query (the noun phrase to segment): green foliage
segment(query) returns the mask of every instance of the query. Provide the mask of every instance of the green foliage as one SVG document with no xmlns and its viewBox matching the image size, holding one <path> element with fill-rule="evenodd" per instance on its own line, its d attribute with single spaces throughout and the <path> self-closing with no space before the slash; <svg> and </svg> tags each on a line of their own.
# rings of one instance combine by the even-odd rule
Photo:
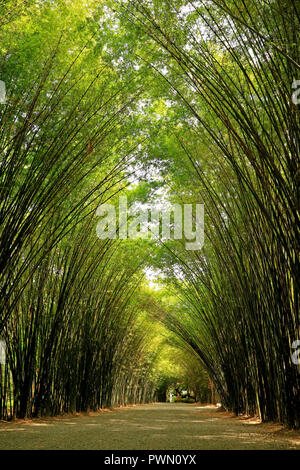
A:
<svg viewBox="0 0 300 470">
<path fill-rule="evenodd" d="M 299 71 L 299 50 L 296 35 L 300 23 L 292 2 L 275 0 L 271 2 L 222 0 L 201 3 L 184 0 L 155 0 L 95 1 L 44 0 L 0 3 L 0 76 L 7 88 L 7 105 L 0 105 L 0 269 L 0 333 L 8 345 L 9 363 L 0 370 L 0 417 L 36 415 L 166 399 L 169 392 L 190 391 L 198 402 L 215 402 L 217 393 L 225 408 L 238 413 L 259 413 L 262 419 L 280 421 L 299 428 L 299 371 L 291 361 L 291 344 L 299 335 L 299 215 L 297 211 L 299 195 L 299 114 L 291 99 L 291 86 Z M 95 234 L 97 205 L 104 202 L 118 203 L 118 195 L 126 195 L 129 203 L 146 210 L 148 203 L 205 203 L 205 246 L 200 252 L 186 251 L 185 240 L 153 240 L 99 241 Z M 158 272 L 157 290 L 149 288 L 147 272 L 151 268 Z"/>
</svg>

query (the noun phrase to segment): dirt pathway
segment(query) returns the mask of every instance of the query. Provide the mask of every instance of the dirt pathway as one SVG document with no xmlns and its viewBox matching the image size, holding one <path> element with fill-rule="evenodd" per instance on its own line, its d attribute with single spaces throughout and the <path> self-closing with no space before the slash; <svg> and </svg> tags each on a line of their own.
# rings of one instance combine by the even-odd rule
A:
<svg viewBox="0 0 300 470">
<path fill-rule="evenodd" d="M 195 405 L 181 404 L 153 404 L 120 409 L 109 412 L 93 413 L 89 415 L 72 416 L 25 421 L 19 421 L 15 423 L 0 423 L 0 449 L 66 449 L 139 450 L 175 450 L 270 449 L 300 449 L 300 433 L 283 430 L 280 426 L 269 424 L 260 424 L 253 420 L 242 420 L 220 411 L 215 408 L 199 407 Z"/>
</svg>

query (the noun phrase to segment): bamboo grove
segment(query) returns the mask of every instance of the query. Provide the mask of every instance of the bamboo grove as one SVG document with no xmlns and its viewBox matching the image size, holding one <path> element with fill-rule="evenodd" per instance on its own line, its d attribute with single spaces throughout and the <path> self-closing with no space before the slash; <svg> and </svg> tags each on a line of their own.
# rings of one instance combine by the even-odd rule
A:
<svg viewBox="0 0 300 470">
<path fill-rule="evenodd" d="M 31 34 L 22 34 L 23 45 L 15 44 L 15 50 L 3 58 L 3 74 L 12 87 L 10 100 L 1 109 L 1 296 L 0 335 L 7 346 L 7 363 L 1 366 L 0 397 L 0 418 L 34 416 L 84 410 L 151 399 L 153 391 L 147 377 L 147 358 L 142 352 L 151 335 L 146 336 L 147 327 L 137 324 L 137 308 L 131 298 L 139 283 L 139 257 L 132 266 L 119 265 L 122 254 L 119 247 L 97 241 L 93 216 L 98 203 L 121 189 L 124 166 L 129 164 L 133 150 L 130 143 L 124 144 L 126 133 L 120 124 L 138 90 L 130 90 L 129 83 L 118 81 L 116 73 L 105 65 L 93 65 L 90 43 L 94 31 L 86 31 L 74 40 L 72 35 L 82 25 L 76 24 L 67 32 L 57 28 L 52 43 L 32 52 L 40 55 L 38 68 L 35 56 L 27 58 L 25 71 L 20 62 L 30 44 Z M 67 62 L 64 58 L 70 47 L 75 48 Z M 143 367 L 144 372 L 141 378 L 137 372 Z M 16 78 L 16 68 L 20 75 Z"/>
<path fill-rule="evenodd" d="M 299 51 L 296 34 L 300 24 L 295 2 L 214 1 L 208 2 L 154 2 L 150 6 L 143 1 L 129 2 L 128 13 L 164 52 L 165 79 L 178 98 L 191 113 L 190 129 L 177 133 L 176 137 L 190 167 L 185 182 L 194 198 L 198 196 L 205 203 L 207 218 L 205 233 L 207 242 L 202 253 L 188 254 L 174 248 L 174 261 L 181 267 L 183 281 L 176 281 L 182 303 L 188 301 L 188 316 L 171 312 L 166 318 L 167 324 L 205 363 L 226 408 L 239 413 L 258 413 L 263 420 L 278 420 L 299 428 L 300 395 L 299 368 L 291 362 L 291 344 L 299 335 L 299 211 L 299 110 L 291 98 L 293 81 L 299 76 Z M 178 193 L 178 180 L 177 193 L 182 202 L 189 201 L 183 192 Z M 213 163 L 209 165 L 202 160 L 204 151 Z M 191 14 L 184 14 L 187 3 Z"/>
<path fill-rule="evenodd" d="M 9 99 L 0 108 L 0 216 L 1 220 L 0 239 L 0 338 L 5 340 L 7 360 L 0 368 L 0 418 L 36 416 L 152 401 L 165 396 L 166 386 L 177 379 L 170 373 L 156 373 L 160 356 L 176 349 L 183 363 L 184 379 L 203 401 L 214 401 L 215 391 L 225 409 L 241 414 L 259 415 L 262 420 L 278 421 L 296 429 L 300 426 L 300 368 L 291 361 L 292 343 L 299 338 L 299 105 L 292 99 L 294 83 L 300 78 L 300 62 L 298 41 L 299 12 L 295 1 L 231 0 L 141 0 L 72 2 L 39 2 L 29 1 L 18 10 L 11 1 L 0 10 L 1 78 L 7 84 Z M 95 231 L 95 213 L 100 202 L 115 201 L 123 194 L 142 203 L 157 202 L 162 193 L 173 204 L 205 204 L 205 243 L 200 251 L 187 251 L 183 240 L 98 240 Z M 145 294 L 144 267 L 158 269 L 162 290 Z M 159 331 L 165 331 L 167 350 L 154 336 Z"/>
</svg>

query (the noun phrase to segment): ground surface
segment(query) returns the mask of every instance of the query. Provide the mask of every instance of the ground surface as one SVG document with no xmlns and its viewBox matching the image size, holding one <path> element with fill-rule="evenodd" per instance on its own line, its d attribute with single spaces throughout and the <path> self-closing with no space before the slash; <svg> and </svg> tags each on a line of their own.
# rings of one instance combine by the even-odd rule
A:
<svg viewBox="0 0 300 470">
<path fill-rule="evenodd" d="M 300 449 L 300 434 L 292 431 L 286 431 L 282 427 L 272 424 L 260 424 L 255 420 L 249 420 L 237 418 L 225 412 L 221 412 L 215 408 L 186 404 L 154 404 L 118 409 L 111 411 L 81 415 L 4 423 L 0 422 L 0 449 L 72 449 L 135 450 L 139 449 L 146 450 L 163 450 L 246 449 Z"/>
</svg>

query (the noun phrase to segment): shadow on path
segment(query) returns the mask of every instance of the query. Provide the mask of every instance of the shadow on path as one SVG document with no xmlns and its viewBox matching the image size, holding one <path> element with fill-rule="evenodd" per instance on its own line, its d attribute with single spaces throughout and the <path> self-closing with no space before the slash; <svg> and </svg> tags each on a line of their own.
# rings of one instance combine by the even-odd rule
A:
<svg viewBox="0 0 300 470">
<path fill-rule="evenodd" d="M 0 449 L 47 449 L 56 450 L 60 449 L 81 450 L 86 449 L 109 450 L 210 450 L 250 449 L 300 449 L 300 434 L 292 431 L 285 431 L 281 426 L 272 424 L 260 424 L 253 420 L 244 420 L 233 417 L 228 413 L 219 411 L 214 407 L 199 407 L 187 404 L 151 404 L 118 409 L 108 412 L 92 413 L 88 415 L 71 416 L 4 423 L 0 423 Z"/>
</svg>

